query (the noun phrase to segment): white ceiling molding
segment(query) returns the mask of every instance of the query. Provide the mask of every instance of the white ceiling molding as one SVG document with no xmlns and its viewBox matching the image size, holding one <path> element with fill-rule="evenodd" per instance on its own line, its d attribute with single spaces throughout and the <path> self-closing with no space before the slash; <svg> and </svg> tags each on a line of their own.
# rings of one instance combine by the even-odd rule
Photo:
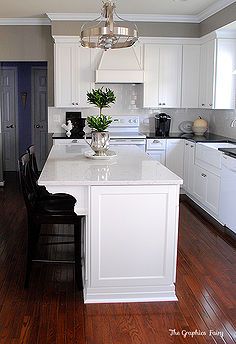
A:
<svg viewBox="0 0 236 344">
<path fill-rule="evenodd" d="M 199 23 L 197 16 L 191 15 L 168 15 L 146 14 L 119 14 L 122 18 L 123 19 L 130 21 L 145 22 L 182 22 L 195 23 Z M 99 13 L 47 13 L 47 15 L 51 21 L 91 21 L 100 16 Z"/>
<path fill-rule="evenodd" d="M 235 0 L 220 0 L 215 3 L 207 8 L 207 9 L 196 15 L 169 15 L 147 14 L 120 14 L 121 17 L 127 20 L 141 22 L 170 22 L 193 23 L 199 23 L 235 2 Z M 48 18 L 0 18 L 0 25 L 50 25 L 52 21 L 89 21 L 99 17 L 101 13 L 47 13 Z"/>
<path fill-rule="evenodd" d="M 0 25 L 51 25 L 51 21 L 47 18 L 0 18 Z"/>
<path fill-rule="evenodd" d="M 141 22 L 172 22 L 199 23 L 218 12 L 228 6 L 235 2 L 235 0 L 220 0 L 207 8 L 207 9 L 196 15 L 169 15 L 147 14 L 120 14 L 121 17 L 126 20 Z M 48 17 L 51 21 L 89 21 L 99 17 L 101 15 L 98 13 L 46 13 Z"/>
<path fill-rule="evenodd" d="M 199 23 L 213 15 L 230 5 L 234 3 L 236 1 L 234 0 L 219 0 L 219 1 L 215 3 L 208 7 L 208 8 L 197 15 L 199 22 Z"/>
</svg>

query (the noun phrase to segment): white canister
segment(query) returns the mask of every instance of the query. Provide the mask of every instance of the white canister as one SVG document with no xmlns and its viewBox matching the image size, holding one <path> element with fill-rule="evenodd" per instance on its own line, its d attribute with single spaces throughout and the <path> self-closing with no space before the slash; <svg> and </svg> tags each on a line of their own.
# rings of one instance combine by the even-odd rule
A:
<svg viewBox="0 0 236 344">
<path fill-rule="evenodd" d="M 195 135 L 205 135 L 203 134 L 207 131 L 208 127 L 208 122 L 200 116 L 193 122 L 193 124 L 192 129 Z"/>
</svg>

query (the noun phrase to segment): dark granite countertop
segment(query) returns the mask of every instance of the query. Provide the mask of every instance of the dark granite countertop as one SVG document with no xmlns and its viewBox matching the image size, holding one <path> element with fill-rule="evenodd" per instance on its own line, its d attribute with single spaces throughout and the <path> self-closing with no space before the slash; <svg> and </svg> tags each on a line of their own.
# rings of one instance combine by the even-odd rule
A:
<svg viewBox="0 0 236 344">
<path fill-rule="evenodd" d="M 171 133 L 167 136 L 166 137 L 158 136 L 153 132 L 143 132 L 143 134 L 145 134 L 147 139 L 153 139 L 157 138 L 162 139 L 164 138 L 169 139 L 176 139 L 181 138 L 189 140 L 195 142 L 229 142 L 236 143 L 236 138 L 235 140 L 230 138 L 210 133 L 207 133 L 202 136 L 196 136 L 193 134 L 186 134 L 181 132 Z M 53 133 L 52 138 L 53 139 L 82 139 L 85 137 L 82 135 L 72 135 L 68 138 L 65 133 Z"/>
<path fill-rule="evenodd" d="M 202 136 L 197 136 L 193 134 L 187 134 L 180 132 L 175 133 L 171 133 L 167 136 L 166 137 L 158 136 L 153 132 L 154 133 L 149 132 L 151 133 L 145 132 L 147 133 L 143 133 L 146 135 L 147 139 L 152 139 L 157 138 L 162 139 L 160 138 L 173 139 L 181 138 L 190 140 L 196 142 L 230 142 L 235 143 L 236 141 L 236 140 L 226 137 L 209 133 L 207 133 Z"/>
<path fill-rule="evenodd" d="M 218 148 L 218 150 L 224 152 L 225 154 L 234 158 L 236 158 L 236 148 Z"/>
<path fill-rule="evenodd" d="M 66 133 L 54 133 L 53 132 L 52 139 L 82 139 L 84 138 L 84 134 L 82 135 L 73 135 L 73 133 L 70 137 L 66 136 Z"/>
</svg>

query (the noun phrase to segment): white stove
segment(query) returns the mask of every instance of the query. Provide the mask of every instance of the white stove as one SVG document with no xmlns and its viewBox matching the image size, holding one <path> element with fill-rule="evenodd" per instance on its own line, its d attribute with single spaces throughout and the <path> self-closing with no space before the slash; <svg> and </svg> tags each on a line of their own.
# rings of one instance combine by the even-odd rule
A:
<svg viewBox="0 0 236 344">
<path fill-rule="evenodd" d="M 113 120 L 113 121 L 109 127 L 110 139 L 110 145 L 136 145 L 145 152 L 146 139 L 146 135 L 139 133 L 139 117 L 137 116 L 129 116 L 125 115 L 123 116 L 112 116 Z"/>
</svg>

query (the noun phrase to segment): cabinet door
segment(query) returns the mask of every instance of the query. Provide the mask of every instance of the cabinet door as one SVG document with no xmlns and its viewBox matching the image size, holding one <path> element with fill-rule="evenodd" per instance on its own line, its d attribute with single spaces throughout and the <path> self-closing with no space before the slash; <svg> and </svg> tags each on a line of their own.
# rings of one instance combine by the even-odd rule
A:
<svg viewBox="0 0 236 344">
<path fill-rule="evenodd" d="M 84 48 L 79 46 L 78 50 L 78 54 L 79 58 L 77 64 L 78 62 L 78 69 L 77 67 L 78 77 L 77 75 L 78 82 L 76 86 L 76 90 L 78 102 L 79 107 L 87 107 L 91 106 L 87 103 L 87 92 L 91 90 L 94 85 L 93 80 L 94 82 L 94 74 L 91 67 L 91 58 L 90 60 L 91 49 Z"/>
<path fill-rule="evenodd" d="M 205 204 L 207 208 L 208 208 L 212 211 L 217 215 L 219 211 L 219 203 L 220 183 L 220 177 L 215 175 L 215 174 L 208 172 L 207 173 L 207 183 L 206 202 Z"/>
<path fill-rule="evenodd" d="M 165 152 L 164 150 L 161 150 L 157 151 L 147 151 L 147 154 L 153 158 L 153 159 L 158 161 L 162 164 L 165 165 L 166 161 L 165 156 Z"/>
<path fill-rule="evenodd" d="M 55 78 L 54 82 L 55 88 L 55 106 L 60 107 L 90 107 L 87 103 L 87 91 L 90 91 L 93 84 L 94 76 L 91 67 L 90 49 L 86 49 L 78 46 L 78 43 L 55 43 Z"/>
<path fill-rule="evenodd" d="M 54 77 L 55 97 L 55 107 L 71 107 L 76 105 L 80 101 L 77 98 L 78 89 L 77 91 L 78 83 L 78 48 L 75 44 L 67 43 L 57 43 L 54 50 L 55 56 L 55 73 Z"/>
<path fill-rule="evenodd" d="M 91 227 L 90 236 L 91 249 L 90 266 L 90 288 L 105 287 L 107 291 L 109 287 L 131 287 L 167 285 L 173 283 L 175 272 L 177 227 L 176 220 L 176 210 L 178 213 L 177 199 L 177 195 L 175 186 L 163 186 L 159 185 L 145 186 L 91 186 L 91 209 L 89 222 Z"/>
<path fill-rule="evenodd" d="M 200 167 L 196 165 L 195 164 L 194 182 L 193 189 L 193 193 L 196 198 L 203 204 L 205 204 L 206 197 L 207 183 L 207 175 L 205 170 Z"/>
<path fill-rule="evenodd" d="M 172 172 L 176 173 L 179 177 L 183 178 L 183 171 L 184 151 L 184 140 L 180 139 L 167 139 L 166 158 L 166 167 L 170 169 Z"/>
<path fill-rule="evenodd" d="M 160 48 L 159 78 L 159 106 L 164 107 L 180 107 L 181 91 L 181 78 L 182 56 L 182 45 L 161 45 Z"/>
<path fill-rule="evenodd" d="M 181 93 L 182 46 L 180 45 L 170 45 L 148 44 L 144 44 L 144 98 L 143 107 L 180 107 Z"/>
<path fill-rule="evenodd" d="M 154 108 L 159 106 L 158 95 L 158 91 L 159 91 L 158 87 L 159 73 L 159 56 L 160 50 L 158 45 L 156 44 L 145 44 L 144 47 L 144 75 L 143 98 L 143 107 L 154 107 Z"/>
<path fill-rule="evenodd" d="M 195 160 L 195 143 L 189 141 L 185 141 L 184 154 L 184 181 L 183 188 L 191 194 L 193 193 L 194 178 Z"/>
<path fill-rule="evenodd" d="M 216 83 L 215 104 L 214 108 L 219 109 L 235 109 L 236 99 L 236 76 L 231 72 L 236 69 L 236 39 L 218 39 L 217 44 L 217 55 L 216 78 Z"/>
<path fill-rule="evenodd" d="M 183 55 L 182 78 L 182 92 L 181 107 L 186 108 L 198 108 L 199 86 L 200 62 L 200 45 L 183 45 Z"/>
<path fill-rule="evenodd" d="M 215 72 L 214 74 L 215 68 L 215 51 L 216 41 L 212 40 L 201 45 L 200 60 L 200 77 L 199 100 L 199 107 L 202 108 L 211 108 L 213 107 L 214 99 L 214 82 Z"/>
</svg>

